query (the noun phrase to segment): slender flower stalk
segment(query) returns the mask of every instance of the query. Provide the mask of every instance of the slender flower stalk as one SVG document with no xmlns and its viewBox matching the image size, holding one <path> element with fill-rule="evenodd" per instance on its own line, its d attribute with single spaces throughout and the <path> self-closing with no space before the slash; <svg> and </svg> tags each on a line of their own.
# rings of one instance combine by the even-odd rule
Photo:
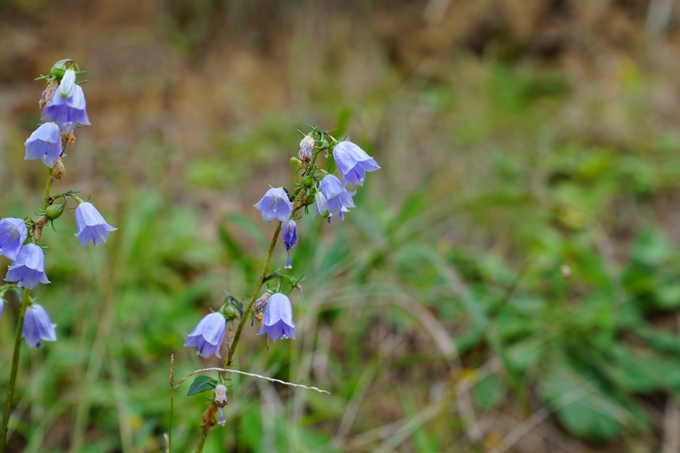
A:
<svg viewBox="0 0 680 453">
<path fill-rule="evenodd" d="M 24 288 L 15 337 L 11 368 L 10 379 L 8 385 L 4 409 L 4 414 L 2 424 L 2 430 L 0 433 L 0 453 L 5 453 L 9 418 L 11 413 L 12 403 L 21 350 L 21 338 L 23 330 L 24 320 L 26 311 L 29 305 L 30 297 L 28 288 Z"/>
<path fill-rule="evenodd" d="M 252 307 L 265 281 L 273 254 L 281 229 L 281 222 L 279 222 L 272 238 L 267 256 L 255 288 L 249 302 L 239 323 L 229 348 L 228 354 L 224 361 L 225 368 L 229 368 L 231 366 L 235 352 L 238 346 L 240 338 L 243 328 L 252 309 Z"/>
<path fill-rule="evenodd" d="M 4 410 L 2 429 L 0 433 L 0 453 L 5 453 L 7 438 L 8 423 L 11 412 L 12 402 L 21 349 L 21 341 L 26 311 L 30 302 L 30 288 L 24 287 L 22 299 L 17 323 L 10 376 Z M 52 181 L 52 168 L 48 169 L 48 177 L 45 190 L 45 200 L 44 209 L 46 209 L 49 203 Z"/>
</svg>

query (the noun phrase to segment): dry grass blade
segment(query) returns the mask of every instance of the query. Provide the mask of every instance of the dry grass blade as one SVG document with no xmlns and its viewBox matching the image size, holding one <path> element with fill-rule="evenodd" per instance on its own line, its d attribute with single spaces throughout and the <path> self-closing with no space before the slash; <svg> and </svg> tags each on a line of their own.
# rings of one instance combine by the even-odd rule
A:
<svg viewBox="0 0 680 453">
<path fill-rule="evenodd" d="M 192 376 L 200 373 L 213 371 L 240 374 L 282 384 L 284 385 L 316 391 L 320 393 L 330 394 L 330 392 L 316 387 L 293 383 L 256 374 L 236 370 L 221 368 L 206 368 L 202 369 L 196 370 L 180 380 L 173 388 L 176 389 L 187 379 Z"/>
</svg>

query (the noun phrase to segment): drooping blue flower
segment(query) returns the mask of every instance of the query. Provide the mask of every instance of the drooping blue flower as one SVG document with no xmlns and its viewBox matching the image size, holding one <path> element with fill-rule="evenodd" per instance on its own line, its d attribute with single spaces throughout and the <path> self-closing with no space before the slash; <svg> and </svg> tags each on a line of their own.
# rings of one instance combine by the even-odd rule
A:
<svg viewBox="0 0 680 453">
<path fill-rule="evenodd" d="M 42 249 L 38 246 L 34 244 L 27 244 L 22 246 L 16 258 L 9 266 L 5 281 L 12 282 L 18 282 L 18 286 L 32 289 L 36 287 L 38 283 L 48 284 L 50 283 L 44 271 L 44 254 Z"/>
<path fill-rule="evenodd" d="M 48 314 L 44 308 L 38 304 L 31 304 L 26 310 L 22 332 L 22 336 L 30 348 L 41 348 L 40 340 L 53 342 L 57 340 L 56 331 L 56 324 L 52 324 Z"/>
<path fill-rule="evenodd" d="M 287 222 L 290 218 L 294 205 L 289 199 L 288 195 L 283 188 L 279 187 L 280 188 L 270 188 L 259 202 L 254 205 L 262 214 L 263 221 L 270 222 L 275 219 L 277 219 L 282 222 Z"/>
<path fill-rule="evenodd" d="M 295 339 L 296 334 L 293 319 L 292 305 L 289 298 L 285 295 L 281 293 L 275 293 L 269 299 L 265 308 L 263 323 L 258 335 L 262 335 L 266 333 L 272 341 L 276 342 L 280 339 Z"/>
<path fill-rule="evenodd" d="M 86 101 L 81 87 L 75 83 L 75 72 L 72 68 L 65 72 L 58 90 L 52 96 L 43 111 L 42 117 L 43 121 L 50 122 L 57 122 L 62 130 L 67 133 L 73 130 L 78 124 L 83 125 L 90 125 L 86 109 Z"/>
<path fill-rule="evenodd" d="M 216 312 L 207 315 L 203 318 L 192 332 L 188 336 L 184 346 L 189 347 L 198 347 L 197 354 L 205 358 L 215 355 L 221 358 L 220 352 L 220 348 L 225 334 L 226 320 L 222 314 Z"/>
<path fill-rule="evenodd" d="M 375 171 L 381 168 L 373 158 L 369 156 L 366 152 L 354 143 L 348 141 L 344 141 L 337 144 L 333 150 L 333 157 L 346 182 L 349 182 L 355 185 L 363 185 L 365 178 L 365 173 Z"/>
<path fill-rule="evenodd" d="M 1 297 L 0 300 L 0 318 L 2 315 L 2 313 L 4 309 L 4 303 L 5 303 L 3 299 Z"/>
<path fill-rule="evenodd" d="M 282 234 L 285 248 L 288 254 L 287 263 L 285 267 L 287 269 L 292 269 L 291 260 L 291 251 L 298 241 L 297 229 L 296 222 L 292 219 L 282 224 Z"/>
<path fill-rule="evenodd" d="M 49 168 L 53 167 L 62 151 L 62 143 L 60 129 L 56 123 L 53 122 L 44 123 L 37 128 L 25 142 L 26 149 L 25 158 L 27 160 L 41 159 Z"/>
<path fill-rule="evenodd" d="M 0 255 L 4 255 L 12 260 L 16 259 L 22 245 L 27 238 L 28 232 L 24 222 L 22 219 L 14 218 L 5 218 L 0 221 Z"/>
<path fill-rule="evenodd" d="M 108 232 L 118 230 L 107 224 L 103 217 L 91 203 L 87 202 L 81 202 L 77 208 L 75 214 L 76 220 L 76 224 L 78 231 L 75 235 L 78 239 L 80 246 L 85 246 L 91 239 L 95 246 L 102 242 L 105 243 L 108 238 Z"/>
<path fill-rule="evenodd" d="M 344 212 L 348 212 L 350 208 L 355 207 L 352 197 L 356 192 L 349 192 L 341 182 L 333 175 L 329 174 L 323 178 L 319 185 L 319 192 L 315 194 L 316 202 L 316 209 L 315 216 L 321 215 L 329 211 L 328 221 L 335 214 L 339 214 L 340 218 L 344 220 Z"/>
</svg>

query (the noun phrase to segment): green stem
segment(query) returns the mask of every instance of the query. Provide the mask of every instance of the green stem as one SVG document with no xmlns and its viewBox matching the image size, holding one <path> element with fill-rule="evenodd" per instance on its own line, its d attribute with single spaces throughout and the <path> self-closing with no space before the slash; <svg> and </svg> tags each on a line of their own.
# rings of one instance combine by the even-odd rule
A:
<svg viewBox="0 0 680 453">
<path fill-rule="evenodd" d="M 225 368 L 227 368 L 231 365 L 234 354 L 238 346 L 239 341 L 243 328 L 252 309 L 252 307 L 264 283 L 275 247 L 281 228 L 281 223 L 280 221 L 271 241 L 267 257 L 259 278 L 255 289 L 240 321 L 229 348 L 228 356 L 225 359 Z"/>
<path fill-rule="evenodd" d="M 48 178 L 47 183 L 46 183 L 44 199 L 43 212 L 49 206 L 50 194 L 53 181 L 52 177 L 53 169 L 49 167 Z"/>
<path fill-rule="evenodd" d="M 29 289 L 24 288 L 17 326 L 12 361 L 12 366 L 5 404 L 4 411 L 4 415 L 2 425 L 2 430 L 0 434 L 0 453 L 4 453 L 6 448 L 7 438 L 8 424 L 12 406 L 12 402 L 19 362 L 21 347 L 21 340 L 25 314 L 30 300 Z"/>
<path fill-rule="evenodd" d="M 175 389 L 174 374 L 174 354 L 171 354 L 171 371 L 170 382 L 171 390 L 170 413 L 170 421 L 168 437 L 168 444 L 167 453 L 172 453 L 172 428 L 173 424 L 174 404 Z"/>
<path fill-rule="evenodd" d="M 11 411 L 12 402 L 20 356 L 21 347 L 21 339 L 23 331 L 23 327 L 26 310 L 30 301 L 30 289 L 24 288 L 16 331 L 12 362 L 12 366 L 5 404 L 2 426 L 0 433 L 0 453 L 4 453 L 6 448 L 7 438 L 8 424 Z M 48 177 L 45 189 L 43 211 L 49 206 L 50 194 L 53 181 L 52 176 L 53 168 L 48 169 Z"/>
<path fill-rule="evenodd" d="M 210 425 L 206 424 L 203 428 L 199 440 L 199 442 L 196 449 L 196 453 L 201 453 L 203 449 L 205 441 L 208 435 L 210 429 Z"/>
</svg>

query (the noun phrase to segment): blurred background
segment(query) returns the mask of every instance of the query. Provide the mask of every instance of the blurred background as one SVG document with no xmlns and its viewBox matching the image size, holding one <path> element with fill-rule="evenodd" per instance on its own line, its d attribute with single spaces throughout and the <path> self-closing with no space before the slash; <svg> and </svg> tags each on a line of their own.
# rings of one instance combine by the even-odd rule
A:
<svg viewBox="0 0 680 453">
<path fill-rule="evenodd" d="M 61 58 L 74 58 L 87 73 L 84 89 L 92 126 L 77 130 L 78 141 L 65 160 L 67 174 L 52 192 L 80 189 L 118 229 L 105 246 L 78 248 L 72 215 L 66 215 L 42 238 L 49 246 L 46 261 L 51 284 L 34 292 L 58 325 L 58 342 L 23 352 L 10 452 L 162 452 L 169 423 L 170 355 L 174 353 L 176 377 L 220 362 L 202 361 L 181 344 L 202 316 L 221 305 L 224 289 L 244 299 L 253 289 L 273 229 L 252 206 L 270 185 L 293 185 L 296 175 L 288 161 L 308 123 L 347 134 L 382 165 L 357 192 L 356 205 L 343 223 L 304 219 L 293 255 L 294 271 L 306 274 L 303 296 L 293 296 L 298 338 L 267 347 L 255 328 L 245 330 L 237 368 L 330 390 L 329 396 L 245 378 L 231 380 L 226 428 L 213 428 L 204 451 L 271 452 L 676 452 L 680 450 L 680 91 L 680 3 L 675 0 L 541 0 L 209 1 L 1 0 L 0 13 L 0 212 L 3 217 L 33 215 L 40 204 L 47 170 L 39 161 L 23 161 L 23 143 L 39 122 L 42 84 L 32 80 Z M 188 383 L 176 391 L 173 452 L 194 451 L 206 400 L 203 395 L 187 397 Z M 6 389 L 18 303 L 14 299 L 0 320 L 0 386 Z M 278 245 L 274 266 L 284 263 L 285 251 Z"/>
</svg>

